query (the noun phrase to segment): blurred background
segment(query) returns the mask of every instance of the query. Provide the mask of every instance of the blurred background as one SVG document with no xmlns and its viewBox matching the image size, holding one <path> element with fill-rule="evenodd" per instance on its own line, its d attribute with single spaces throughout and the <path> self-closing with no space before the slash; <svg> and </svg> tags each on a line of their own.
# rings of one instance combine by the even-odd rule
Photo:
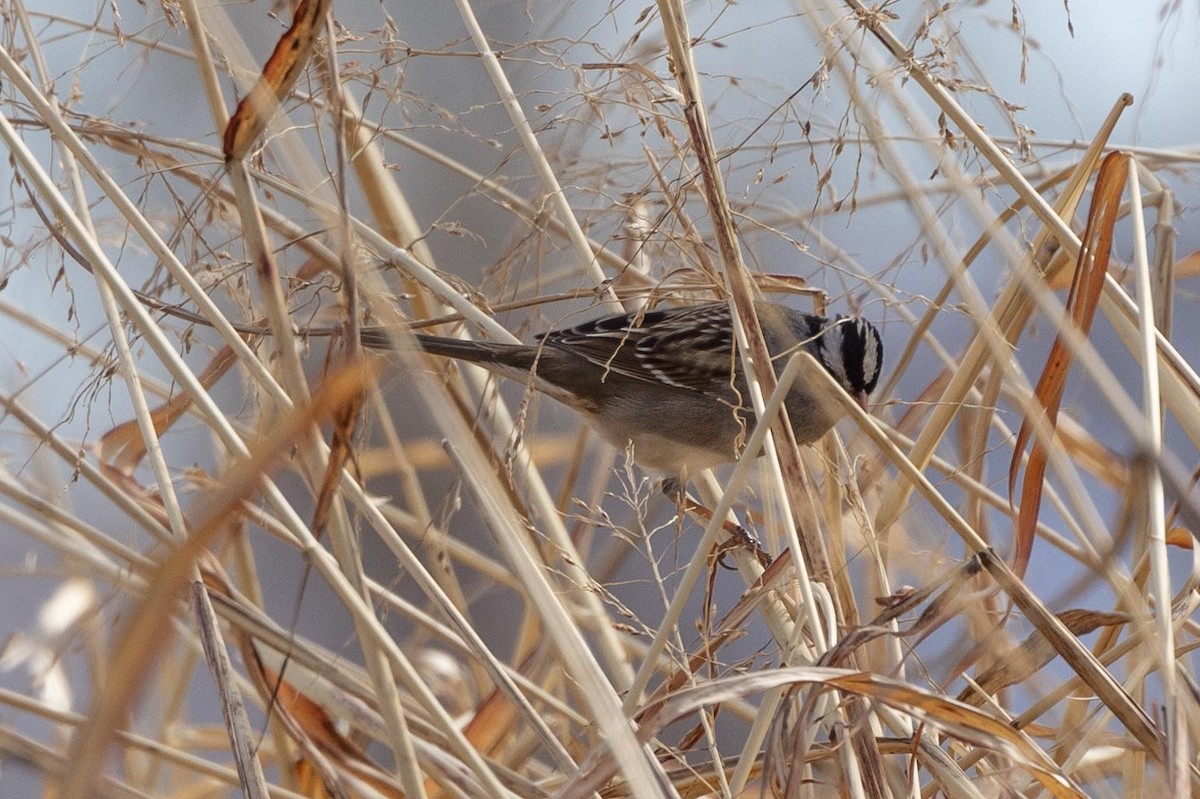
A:
<svg viewBox="0 0 1200 799">
<path fill-rule="evenodd" d="M 977 330 L 970 297 L 943 288 L 977 238 L 990 239 L 968 268 L 977 296 L 990 306 L 1013 281 L 1014 256 L 1027 258 L 1041 223 L 1025 208 L 993 227 L 1018 196 L 841 3 L 699 2 L 686 5 L 707 112 L 746 264 L 790 287 L 781 300 L 808 310 L 818 289 L 830 312 L 863 314 L 884 334 L 886 392 L 874 396 L 873 414 L 915 438 L 945 377 Z M 600 315 L 596 279 L 552 221 L 557 214 L 454 4 L 387 1 L 333 6 L 339 79 L 360 105 L 386 169 L 409 202 L 432 268 L 519 338 Z M 1174 313 L 1169 338 L 1188 360 L 1200 344 L 1195 226 L 1200 119 L 1197 9 L 1193 4 L 955 2 L 940 4 L 900 1 L 874 11 L 1036 186 L 1076 164 L 1123 92 L 1133 95 L 1108 144 L 1132 152 L 1174 200 L 1174 274 L 1167 278 Z M 473 9 L 584 232 L 610 256 L 599 267 L 622 296 L 713 297 L 707 270 L 719 262 L 654 4 L 486 2 Z M 2 45 L 23 70 L 34 72 L 33 37 L 65 116 L 111 176 L 231 320 L 260 328 L 265 315 L 225 180 L 219 128 L 209 109 L 182 11 L 173 4 L 40 2 L 4 5 Z M 134 416 L 93 280 L 48 232 L 14 163 L 6 159 L 0 210 L 0 449 L 6 481 L 133 551 L 154 554 L 153 538 L 81 472 L 109 432 Z M 500 388 L 592 574 L 605 607 L 641 642 L 651 637 L 701 534 L 641 472 L 584 430 L 568 410 L 505 383 Z M 86 713 L 103 650 L 132 600 L 115 573 L 128 566 L 110 552 L 114 575 L 89 574 L 23 516 L 39 514 L 7 492 L 14 515 L 0 517 L 0 599 L 6 643 L 0 687 Z M 342 320 L 341 282 L 308 247 L 338 236 L 310 198 L 334 199 L 351 169 L 337 159 L 320 58 L 301 75 L 265 143 L 251 158 L 258 198 L 283 224 L 268 223 L 297 332 L 326 330 Z M 1076 369 L 1066 388 L 1063 410 L 1096 459 L 1079 461 L 1079 485 L 1052 478 L 1040 520 L 1066 543 L 1038 539 L 1025 582 L 1053 609 L 1113 607 L 1116 592 L 1078 556 L 1092 520 L 1112 537 L 1093 546 L 1128 572 L 1135 548 L 1126 515 L 1135 440 L 1098 383 Z M 369 495 L 433 525 L 497 563 L 501 554 L 450 459 L 409 363 L 385 357 L 378 380 L 412 470 L 399 476 L 374 405 L 356 439 L 357 465 Z M 362 657 L 348 612 L 292 544 L 247 523 L 265 613 L 288 631 L 356 664 Z M 203 10 L 230 113 L 285 29 L 291 10 L 257 1 Z M 985 447 L 967 447 L 969 413 L 944 440 L 928 476 L 961 509 L 970 494 L 953 478 L 964 470 L 1004 498 L 1019 407 L 1003 393 Z M 131 288 L 194 313 L 181 289 L 110 201 L 91 182 L 83 189 L 99 243 Z M 963 545 L 923 502 L 912 498 L 891 538 L 890 586 L 924 585 L 965 560 Z M 457 578 L 477 630 L 500 657 L 515 657 L 527 599 L 478 568 L 456 561 Z M 188 414 L 163 435 L 164 454 L 186 509 L 229 464 L 207 423 Z M 221 726 L 207 670 L 182 647 L 151 680 L 188 682 L 181 707 L 146 709 L 195 731 Z M 977 643 L 964 619 L 938 629 L 912 656 L 921 683 L 956 692 L 961 664 Z M 44 123 L 8 79 L 0 79 L 4 115 L 56 182 L 67 174 Z M 223 413 L 243 431 L 260 430 L 274 411 L 244 374 L 234 369 L 209 389 Z M 1101 314 L 1089 340 L 1133 401 L 1140 404 L 1141 365 Z M 203 370 L 222 343 L 212 330 L 181 314 L 155 314 L 194 371 Z M 722 653 L 723 668 L 753 669 L 773 659 L 769 630 L 756 618 Z M 409 602 L 423 601 L 383 543 L 362 535 L 368 575 Z M 1035 313 L 1014 348 L 1015 361 L 1034 383 L 1054 339 L 1054 323 Z M 851 463 L 872 464 L 859 487 L 877 498 L 892 478 L 867 439 L 847 423 L 840 428 Z M 863 607 L 872 608 L 868 529 L 848 534 L 845 553 Z M 390 632 L 411 651 L 442 651 L 431 633 L 394 608 L 379 609 Z M 170 396 L 179 388 L 134 328 L 132 345 L 141 379 Z M 397 308 L 412 316 L 407 285 L 382 253 L 362 243 L 362 262 L 387 281 Z M 15 757 L 0 770 L 4 795 L 33 795 L 44 783 L 29 762 Z M 275 478 L 303 519 L 317 508 L 311 481 L 286 467 Z M 988 507 L 972 517 L 1004 556 L 1012 546 L 1008 509 Z M 1164 445 L 1187 471 L 1197 464 L 1197 444 L 1169 413 Z M 328 335 L 301 336 L 303 368 L 317 382 L 332 358 Z M 716 570 L 710 601 L 724 613 L 746 589 L 734 573 Z M 350 179 L 344 199 L 350 215 L 378 228 L 375 200 Z M 47 740 L 52 724 L 0 707 L 4 726 Z M 1114 272 L 1133 260 L 1132 226 L 1123 218 L 1116 229 Z M 753 493 L 739 506 L 749 526 L 776 547 Z M 1172 551 L 1173 586 L 1185 585 L 1193 565 L 1190 550 Z M 692 637 L 707 597 L 697 590 L 679 626 Z M 736 750 L 746 727 L 724 720 L 716 740 Z M 1047 675 L 1021 687 L 1026 704 L 1061 679 Z M 440 549 L 410 530 L 413 545 L 436 563 Z M 128 477 L 153 492 L 153 474 L 140 463 Z M 929 329 L 897 371 L 921 318 Z M 820 484 L 824 454 L 807 454 Z M 491 415 L 487 392 L 476 395 L 480 416 Z M 1013 620 L 1014 641 L 1029 630 Z"/>
</svg>

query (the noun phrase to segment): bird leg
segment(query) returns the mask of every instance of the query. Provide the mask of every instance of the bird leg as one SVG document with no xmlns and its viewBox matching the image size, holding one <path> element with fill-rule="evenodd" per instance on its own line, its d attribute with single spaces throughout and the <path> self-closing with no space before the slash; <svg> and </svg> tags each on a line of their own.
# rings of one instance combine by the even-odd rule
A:
<svg viewBox="0 0 1200 799">
<path fill-rule="evenodd" d="M 752 553 L 764 568 L 772 561 L 756 537 L 748 530 L 739 524 L 726 520 L 721 523 L 727 538 L 717 545 L 718 562 L 726 568 L 732 568 L 723 560 L 728 552 L 738 548 L 743 548 Z M 663 494 L 674 500 L 681 515 L 688 514 L 693 516 L 702 524 L 706 525 L 713 519 L 713 512 L 688 494 L 684 483 L 677 478 L 669 477 L 663 480 L 662 488 Z"/>
</svg>

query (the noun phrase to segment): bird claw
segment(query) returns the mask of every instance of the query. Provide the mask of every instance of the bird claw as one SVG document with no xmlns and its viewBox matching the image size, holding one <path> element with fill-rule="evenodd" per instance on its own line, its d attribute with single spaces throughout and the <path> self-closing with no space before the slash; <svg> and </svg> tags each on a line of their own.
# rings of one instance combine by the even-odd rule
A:
<svg viewBox="0 0 1200 799">
<path fill-rule="evenodd" d="M 722 525 L 727 537 L 718 545 L 715 552 L 719 564 L 726 569 L 734 569 L 725 560 L 728 553 L 740 549 L 748 550 L 764 568 L 772 561 L 756 536 L 742 525 L 729 521 L 725 521 Z M 682 514 L 695 513 L 705 524 L 712 519 L 712 512 L 700 503 L 687 496 L 685 483 L 677 477 L 667 477 L 662 480 L 661 490 L 663 494 L 674 501 Z"/>
</svg>

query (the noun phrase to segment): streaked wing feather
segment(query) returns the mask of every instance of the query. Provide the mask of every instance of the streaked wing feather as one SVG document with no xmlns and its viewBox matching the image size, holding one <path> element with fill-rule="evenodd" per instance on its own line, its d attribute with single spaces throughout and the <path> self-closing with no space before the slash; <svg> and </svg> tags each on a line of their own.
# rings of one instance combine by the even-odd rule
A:
<svg viewBox="0 0 1200 799">
<path fill-rule="evenodd" d="M 729 308 L 723 303 L 701 307 L 679 323 L 660 328 L 640 341 L 637 348 L 643 367 L 662 382 L 706 393 L 722 392 L 729 387 L 736 364 L 734 353 Z"/>
<path fill-rule="evenodd" d="M 567 329 L 547 333 L 542 339 L 545 343 L 571 352 L 611 371 L 642 381 L 665 383 L 706 393 L 717 393 L 729 385 L 734 364 L 728 305 L 721 303 L 684 308 L 667 309 L 623 316 L 608 317 Z"/>
<path fill-rule="evenodd" d="M 645 373 L 636 355 L 637 342 L 649 332 L 645 329 L 656 321 L 657 312 L 640 315 L 620 315 L 601 318 L 572 327 L 551 331 L 537 337 L 545 344 L 564 350 L 606 369 L 637 379 L 650 379 Z"/>
</svg>

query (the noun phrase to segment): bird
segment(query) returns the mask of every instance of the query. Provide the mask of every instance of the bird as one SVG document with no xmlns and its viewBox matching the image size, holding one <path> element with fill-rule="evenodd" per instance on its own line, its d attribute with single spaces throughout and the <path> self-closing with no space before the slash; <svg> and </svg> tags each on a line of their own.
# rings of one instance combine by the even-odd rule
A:
<svg viewBox="0 0 1200 799">
<path fill-rule="evenodd" d="M 715 302 L 612 315 L 539 335 L 535 344 L 506 344 L 415 334 L 416 343 L 427 353 L 477 364 L 501 376 L 532 384 L 534 388 L 576 410 L 601 437 L 620 449 L 632 446 L 632 459 L 644 468 L 678 479 L 738 458 L 755 419 L 737 352 L 729 304 Z M 863 317 L 828 317 L 796 311 L 778 303 L 759 301 L 754 304 L 771 358 L 782 363 L 799 348 L 810 353 L 863 408 L 878 382 L 883 364 L 883 346 L 878 330 Z M 784 401 L 797 443 L 810 444 L 825 434 L 844 414 L 841 406 L 798 377 Z M 390 348 L 390 339 L 383 328 L 362 328 L 361 341 L 371 348 Z"/>
</svg>

